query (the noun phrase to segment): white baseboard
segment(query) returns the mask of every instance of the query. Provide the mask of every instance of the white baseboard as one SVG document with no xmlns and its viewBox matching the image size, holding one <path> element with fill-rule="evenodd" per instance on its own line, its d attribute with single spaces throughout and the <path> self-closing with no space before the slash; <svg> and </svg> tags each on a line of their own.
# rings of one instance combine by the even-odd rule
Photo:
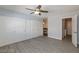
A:
<svg viewBox="0 0 79 59">
<path fill-rule="evenodd" d="M 34 36 L 36 37 L 31 37 L 27 39 L 17 40 L 18 41 L 13 40 L 15 41 L 10 41 L 3 43 L 5 44 L 0 44 L 0 47 L 6 46 L 12 44 L 23 41 L 28 40 L 34 38 L 41 37 L 39 36 Z"/>
<path fill-rule="evenodd" d="M 56 37 L 50 36 L 47 37 L 52 38 L 59 40 L 63 40 L 61 39 Z"/>
</svg>

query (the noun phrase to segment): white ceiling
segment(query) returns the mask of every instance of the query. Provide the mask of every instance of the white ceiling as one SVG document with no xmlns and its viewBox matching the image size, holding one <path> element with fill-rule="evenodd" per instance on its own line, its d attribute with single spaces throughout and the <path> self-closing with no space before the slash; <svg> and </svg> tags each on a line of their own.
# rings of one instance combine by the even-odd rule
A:
<svg viewBox="0 0 79 59">
<path fill-rule="evenodd" d="M 48 10 L 49 13 L 64 13 L 78 11 L 79 10 L 79 6 L 77 5 L 42 5 L 42 9 Z M 0 10 L 1 8 L 13 10 L 14 11 L 21 12 L 26 14 L 27 13 L 28 14 L 32 12 L 27 10 L 24 8 L 29 8 L 33 9 L 38 5 L 0 5 Z M 45 14 L 44 13 L 44 15 L 45 15 Z M 47 14 L 46 13 L 46 15 L 47 15 Z"/>
<path fill-rule="evenodd" d="M 47 8 L 49 11 L 50 12 L 70 12 L 79 10 L 79 6 L 77 5 L 50 5 L 52 6 L 47 6 Z"/>
</svg>

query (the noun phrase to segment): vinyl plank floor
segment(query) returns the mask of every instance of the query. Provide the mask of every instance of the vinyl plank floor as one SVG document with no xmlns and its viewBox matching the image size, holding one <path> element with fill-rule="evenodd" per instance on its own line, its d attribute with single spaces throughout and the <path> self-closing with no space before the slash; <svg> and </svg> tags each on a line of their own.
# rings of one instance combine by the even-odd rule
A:
<svg viewBox="0 0 79 59">
<path fill-rule="evenodd" d="M 62 40 L 53 39 L 48 37 L 41 36 L 41 37 L 34 38 L 32 39 L 26 40 L 12 44 L 1 47 L 0 48 L 0 53 L 79 53 L 79 48 L 76 48 L 74 47 L 70 38 L 66 38 Z"/>
</svg>

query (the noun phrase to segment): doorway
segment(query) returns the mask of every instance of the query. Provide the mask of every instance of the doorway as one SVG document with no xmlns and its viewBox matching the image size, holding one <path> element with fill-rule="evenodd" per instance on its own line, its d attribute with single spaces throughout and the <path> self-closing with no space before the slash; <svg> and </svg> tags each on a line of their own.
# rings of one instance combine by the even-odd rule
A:
<svg viewBox="0 0 79 59">
<path fill-rule="evenodd" d="M 43 20 L 43 36 L 48 36 L 48 20 L 49 19 L 45 18 Z"/>
<path fill-rule="evenodd" d="M 72 40 L 72 18 L 66 18 L 62 19 L 62 39 L 67 39 Z"/>
</svg>

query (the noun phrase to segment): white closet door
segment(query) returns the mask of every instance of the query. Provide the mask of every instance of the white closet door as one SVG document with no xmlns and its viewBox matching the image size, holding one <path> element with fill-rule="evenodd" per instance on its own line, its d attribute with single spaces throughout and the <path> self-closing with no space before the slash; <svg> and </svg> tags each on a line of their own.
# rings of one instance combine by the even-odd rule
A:
<svg viewBox="0 0 79 59">
<path fill-rule="evenodd" d="M 24 22 L 26 23 L 25 26 L 26 30 L 25 28 L 26 32 L 26 39 L 30 39 L 31 37 L 31 21 L 32 20 L 28 19 Z"/>
<path fill-rule="evenodd" d="M 37 37 L 37 31 L 38 31 L 40 30 L 37 30 L 38 24 L 37 25 L 37 20 L 33 20 L 32 18 L 31 23 L 31 37 L 34 38 L 32 37 Z"/>
<path fill-rule="evenodd" d="M 13 43 L 16 42 L 21 41 L 25 39 L 25 20 L 23 19 L 18 18 L 14 17 L 2 16 L 0 18 L 0 29 L 1 27 L 0 31 L 0 35 L 1 33 L 0 38 L 0 46 Z"/>
<path fill-rule="evenodd" d="M 33 37 L 37 37 L 42 35 L 43 33 L 42 34 L 43 30 L 42 25 L 42 20 L 31 20 L 31 36 Z"/>
</svg>

